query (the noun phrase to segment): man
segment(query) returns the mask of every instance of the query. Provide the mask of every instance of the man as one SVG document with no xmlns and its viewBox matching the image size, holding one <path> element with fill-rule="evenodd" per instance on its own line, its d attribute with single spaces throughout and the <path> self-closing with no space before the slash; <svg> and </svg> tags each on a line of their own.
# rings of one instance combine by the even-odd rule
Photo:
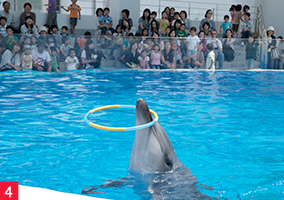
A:
<svg viewBox="0 0 284 200">
<path fill-rule="evenodd" d="M 37 49 L 33 49 L 31 53 L 34 57 L 35 62 L 33 64 L 33 70 L 42 71 L 46 71 L 51 72 L 51 59 L 49 54 L 46 50 L 45 52 L 45 43 L 43 42 L 39 42 L 37 46 L 39 48 Z"/>
<path fill-rule="evenodd" d="M 223 69 L 224 57 L 222 45 L 222 42 L 218 39 L 216 38 L 217 34 L 217 30 L 216 29 L 212 29 L 211 32 L 211 39 L 210 37 L 207 41 L 207 44 L 210 44 L 210 42 L 213 46 L 213 50 L 215 54 L 215 65 L 216 67 L 216 62 L 218 59 L 219 63 L 219 69 Z"/>
<path fill-rule="evenodd" d="M 10 3 L 8 1 L 4 1 L 2 5 L 4 9 L 4 10 L 0 12 L 0 14 L 1 16 L 6 17 L 7 21 L 6 25 L 9 26 L 9 25 L 13 27 L 14 27 L 15 20 L 14 18 L 14 14 L 9 11 L 10 9 Z"/>
</svg>

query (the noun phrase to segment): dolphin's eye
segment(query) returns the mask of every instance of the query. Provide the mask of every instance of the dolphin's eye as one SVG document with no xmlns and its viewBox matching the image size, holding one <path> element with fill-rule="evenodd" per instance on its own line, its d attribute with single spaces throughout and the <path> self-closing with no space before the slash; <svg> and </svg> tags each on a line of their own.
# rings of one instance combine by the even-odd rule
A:
<svg viewBox="0 0 284 200">
<path fill-rule="evenodd" d="M 172 161 L 170 159 L 166 158 L 165 161 L 165 162 L 170 168 L 172 165 Z"/>
</svg>

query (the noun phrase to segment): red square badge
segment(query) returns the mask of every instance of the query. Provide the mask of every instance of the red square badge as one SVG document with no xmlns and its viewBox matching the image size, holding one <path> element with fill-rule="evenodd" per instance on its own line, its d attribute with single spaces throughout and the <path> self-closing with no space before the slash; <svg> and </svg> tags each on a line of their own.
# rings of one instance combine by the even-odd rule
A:
<svg viewBox="0 0 284 200">
<path fill-rule="evenodd" d="M 3 200 L 18 200 L 18 182 L 0 182 L 0 199 Z"/>
</svg>

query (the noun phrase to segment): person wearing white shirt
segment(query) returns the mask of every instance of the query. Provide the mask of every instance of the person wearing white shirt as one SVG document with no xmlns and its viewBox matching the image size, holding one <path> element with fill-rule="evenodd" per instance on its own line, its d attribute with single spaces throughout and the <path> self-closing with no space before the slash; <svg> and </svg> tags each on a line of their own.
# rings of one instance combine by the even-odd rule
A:
<svg viewBox="0 0 284 200">
<path fill-rule="evenodd" d="M 45 43 L 41 42 L 37 44 L 38 49 L 36 49 L 32 50 L 31 54 L 34 56 L 35 62 L 33 64 L 33 68 L 39 71 L 46 71 L 51 72 L 51 59 L 49 54 L 46 50 L 45 52 Z M 46 62 L 48 66 L 45 65 Z"/>
<path fill-rule="evenodd" d="M 199 44 L 200 40 L 198 36 L 196 34 L 197 30 L 196 27 L 191 27 L 190 31 L 190 35 L 187 38 L 187 57 L 190 56 L 194 54 L 195 56 L 189 61 L 187 62 L 190 64 L 191 64 L 191 60 L 193 60 L 193 65 L 190 66 L 195 66 L 196 62 L 195 64 L 197 52 L 197 48 Z"/>
<path fill-rule="evenodd" d="M 217 30 L 216 29 L 212 29 L 211 31 L 212 35 L 211 33 L 211 39 L 210 37 L 207 41 L 207 44 L 211 44 L 210 43 L 213 45 L 213 49 L 215 54 L 215 65 L 216 67 L 216 62 L 218 59 L 219 63 L 219 69 L 223 69 L 224 57 L 222 43 L 219 39 L 216 38 L 217 34 Z"/>
</svg>

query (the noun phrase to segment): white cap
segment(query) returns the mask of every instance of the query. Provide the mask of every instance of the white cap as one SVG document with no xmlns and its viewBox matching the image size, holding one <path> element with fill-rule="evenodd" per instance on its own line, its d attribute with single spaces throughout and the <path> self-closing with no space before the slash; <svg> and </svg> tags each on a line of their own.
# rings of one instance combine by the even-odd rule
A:
<svg viewBox="0 0 284 200">
<path fill-rule="evenodd" d="M 271 30 L 275 32 L 275 30 L 273 26 L 269 26 L 267 30 L 267 31 Z"/>
<path fill-rule="evenodd" d="M 39 29 L 39 32 L 38 33 L 42 32 L 40 31 L 45 31 L 47 34 L 47 28 L 45 26 L 41 26 Z"/>
</svg>

